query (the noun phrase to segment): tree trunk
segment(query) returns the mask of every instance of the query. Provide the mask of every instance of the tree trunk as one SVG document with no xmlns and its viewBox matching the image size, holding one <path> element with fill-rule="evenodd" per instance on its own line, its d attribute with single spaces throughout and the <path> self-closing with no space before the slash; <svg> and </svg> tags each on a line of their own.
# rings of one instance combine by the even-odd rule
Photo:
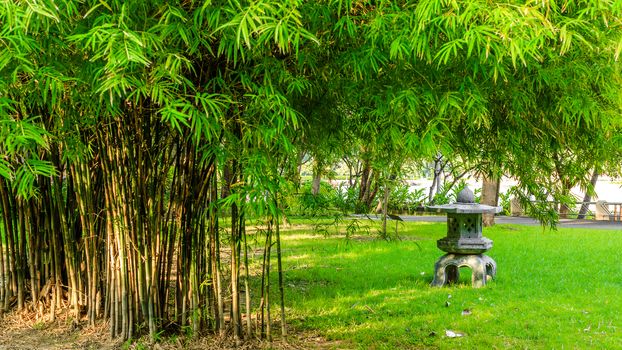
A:
<svg viewBox="0 0 622 350">
<path fill-rule="evenodd" d="M 559 218 L 561 219 L 567 219 L 570 212 L 570 208 L 567 204 L 561 203 L 559 206 Z M 572 184 L 568 183 L 563 183 L 564 196 L 565 195 L 571 195 L 571 190 L 573 186 Z"/>
<path fill-rule="evenodd" d="M 500 182 L 500 178 L 490 178 L 484 175 L 482 187 L 482 191 L 480 203 L 485 205 L 494 206 L 498 205 Z M 483 224 L 485 227 L 494 226 L 494 214 L 490 213 L 482 215 Z"/>
<path fill-rule="evenodd" d="M 585 203 L 591 201 L 591 194 L 587 190 L 584 196 L 583 201 L 583 202 L 579 211 L 577 219 L 585 219 L 587 212 L 588 212 L 589 204 Z M 594 189 L 598 180 L 599 174 L 597 170 L 594 170 L 590 182 L 593 189 Z"/>
<path fill-rule="evenodd" d="M 441 163 L 442 161 L 442 154 L 438 153 L 434 160 L 434 176 L 429 190 L 428 199 L 429 203 L 433 205 L 434 198 L 440 187 L 442 167 Z"/>
<path fill-rule="evenodd" d="M 348 169 L 348 189 L 352 189 L 353 188 L 358 184 L 361 173 L 359 168 L 361 163 L 359 159 L 355 159 L 354 161 L 351 160 L 347 157 L 343 157 L 342 159 L 346 165 Z"/>
<path fill-rule="evenodd" d="M 383 200 L 382 203 L 382 211 L 383 217 L 382 228 L 382 232 L 383 238 L 387 239 L 388 238 L 387 231 L 387 223 L 388 205 L 389 193 L 390 195 L 389 181 L 386 181 L 385 183 Z"/>
<path fill-rule="evenodd" d="M 297 156 L 297 160 L 296 169 L 295 173 L 293 177 L 293 181 L 296 189 L 300 189 L 299 188 L 301 184 L 301 176 L 304 159 L 305 154 L 304 151 L 300 150 Z"/>
<path fill-rule="evenodd" d="M 368 210 L 369 208 L 364 206 L 366 202 L 367 204 L 367 199 L 369 196 L 372 174 L 371 163 L 366 158 L 363 162 L 363 167 L 361 176 L 359 189 L 358 202 L 356 208 L 356 213 L 362 213 Z"/>
<path fill-rule="evenodd" d="M 320 190 L 321 176 L 321 168 L 320 164 L 318 160 L 315 160 L 314 163 L 313 172 L 312 193 L 313 197 L 318 195 Z"/>
</svg>

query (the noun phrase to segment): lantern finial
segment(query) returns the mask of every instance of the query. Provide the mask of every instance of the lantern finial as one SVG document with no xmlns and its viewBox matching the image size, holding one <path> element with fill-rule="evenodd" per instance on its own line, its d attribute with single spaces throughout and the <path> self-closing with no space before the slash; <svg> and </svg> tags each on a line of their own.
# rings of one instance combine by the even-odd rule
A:
<svg viewBox="0 0 622 350">
<path fill-rule="evenodd" d="M 474 193 L 465 184 L 465 186 L 457 195 L 457 202 L 460 203 L 473 203 L 475 202 Z"/>
</svg>

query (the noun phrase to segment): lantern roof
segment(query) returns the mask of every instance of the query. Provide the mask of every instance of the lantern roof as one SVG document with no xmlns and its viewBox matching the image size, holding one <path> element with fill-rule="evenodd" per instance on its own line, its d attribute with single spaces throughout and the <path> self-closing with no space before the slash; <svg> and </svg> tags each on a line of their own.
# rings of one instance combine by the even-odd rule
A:
<svg viewBox="0 0 622 350">
<path fill-rule="evenodd" d="M 474 193 L 466 186 L 457 194 L 457 202 L 450 204 L 431 206 L 426 207 L 428 210 L 448 213 L 471 214 L 498 213 L 502 211 L 502 207 L 483 205 L 475 202 L 474 197 Z"/>
</svg>

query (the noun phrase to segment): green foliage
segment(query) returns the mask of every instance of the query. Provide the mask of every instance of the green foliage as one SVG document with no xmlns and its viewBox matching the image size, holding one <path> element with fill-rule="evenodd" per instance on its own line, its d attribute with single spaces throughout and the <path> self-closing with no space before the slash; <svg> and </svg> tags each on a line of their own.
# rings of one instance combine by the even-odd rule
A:
<svg viewBox="0 0 622 350">
<path fill-rule="evenodd" d="M 511 214 L 511 202 L 512 198 L 514 195 L 512 189 L 507 190 L 509 191 L 499 193 L 499 204 L 502 208 L 502 211 L 498 214 L 501 215 L 507 216 Z"/>
<path fill-rule="evenodd" d="M 296 191 L 290 190 L 289 194 L 284 198 L 286 212 L 290 215 L 297 215 L 314 217 L 315 216 L 328 216 L 339 213 L 339 214 L 346 215 L 353 212 L 357 194 L 356 189 L 350 189 L 345 186 L 341 186 L 337 189 L 327 182 L 320 182 L 320 189 L 317 195 L 312 194 L 312 182 L 306 182 Z"/>
<path fill-rule="evenodd" d="M 423 207 L 427 199 L 426 189 L 422 188 L 411 191 L 410 187 L 407 183 L 401 182 L 394 186 L 393 185 L 389 198 L 389 202 L 388 204 L 389 212 L 394 212 L 398 213 L 405 212 L 411 212 Z"/>
<path fill-rule="evenodd" d="M 344 2 L 258 1 L 249 3 L 239 1 L 197 2 L 65 2 L 59 6 L 48 3 L 6 3 L 0 16 L 6 28 L 0 68 L 6 78 L 0 83 L 2 115 L 21 116 L 12 120 L 23 124 L 26 140 L 2 139 L 7 157 L 26 141 L 45 150 L 48 141 L 39 131 L 63 132 L 61 140 L 77 130 L 86 131 L 100 119 L 130 112 L 127 106 L 145 108 L 180 137 L 191 137 L 196 146 L 208 142 L 203 152 L 244 158 L 252 167 L 262 168 L 261 161 L 291 168 L 295 151 L 309 152 L 323 168 L 343 156 L 336 149 L 349 153 L 364 151 L 376 171 L 397 172 L 407 159 L 422 159 L 449 147 L 480 164 L 482 171 L 500 171 L 519 178 L 524 190 L 548 180 L 533 173 L 557 174 L 566 181 L 583 183 L 582 174 L 587 167 L 606 162 L 606 152 L 619 126 L 619 78 L 616 61 L 620 51 L 619 8 L 610 4 L 529 2 L 517 4 L 429 0 L 418 2 L 381 1 L 377 4 Z M 2 158 L 0 175 L 11 179 L 19 165 Z M 22 196 L 35 193 L 25 188 L 36 185 L 31 179 L 44 173 L 32 172 L 18 188 Z M 563 162 L 551 173 L 551 153 L 559 153 Z M 595 161 L 586 161 L 580 150 L 586 149 Z M 42 52 L 48 57 L 47 64 L 37 61 Z M 547 185 L 550 195 L 564 191 Z M 533 154 L 543 155 L 542 160 L 530 160 Z M 36 154 L 20 148 L 19 154 Z"/>
<path fill-rule="evenodd" d="M 316 195 L 311 194 L 311 185 L 308 183 L 303 186 L 303 191 L 300 196 L 300 214 L 313 216 L 329 214 L 332 208 L 333 200 L 336 194 L 336 190 L 332 188 L 329 184 L 323 183 L 320 184 L 320 192 Z"/>
<path fill-rule="evenodd" d="M 355 212 L 358 200 L 359 187 L 351 187 L 345 183 L 341 183 L 337 191 L 336 195 L 334 199 L 335 206 L 340 210 L 342 214 L 349 214 Z"/>
</svg>

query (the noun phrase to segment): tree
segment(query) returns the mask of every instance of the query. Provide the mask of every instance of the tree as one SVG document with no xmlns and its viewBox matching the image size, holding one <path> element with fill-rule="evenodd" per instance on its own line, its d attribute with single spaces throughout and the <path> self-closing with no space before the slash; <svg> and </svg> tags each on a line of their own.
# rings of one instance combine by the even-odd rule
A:
<svg viewBox="0 0 622 350">
<path fill-rule="evenodd" d="M 458 97 L 461 117 L 452 121 L 451 145 L 466 158 L 478 164 L 482 174 L 495 177 L 503 173 L 518 179 L 524 203 L 532 205 L 528 198 L 533 195 L 539 203 L 534 213 L 545 222 L 552 223 L 557 217 L 547 200 L 567 202 L 568 189 L 576 183 L 587 185 L 590 169 L 603 159 L 599 155 L 616 147 L 614 137 L 619 127 L 615 116 L 619 115 L 619 77 L 616 60 L 618 53 L 619 32 L 610 26 L 609 19 L 615 21 L 620 8 L 612 5 L 601 7 L 592 3 L 565 2 L 561 4 L 529 2 L 518 4 L 425 1 L 418 6 L 419 31 L 430 39 L 419 54 L 438 63 L 454 81 L 446 85 Z"/>
<path fill-rule="evenodd" d="M 279 192 L 273 183 L 284 156 L 292 151 L 291 141 L 300 116 L 290 105 L 290 89 L 300 77 L 295 59 L 303 43 L 316 41 L 303 27 L 298 3 L 266 2 L 246 5 L 235 1 L 208 3 L 115 1 L 103 3 L 65 1 L 61 6 L 51 3 L 4 3 L 1 12 L 4 49 L 1 69 L 2 131 L 3 220 L 7 231 L 5 255 L 10 262 L 0 277 L 11 282 L 3 286 L 2 300 L 7 307 L 12 295 L 17 293 L 20 307 L 25 303 L 25 283 L 30 279 L 33 304 L 52 293 L 49 308 L 52 317 L 68 291 L 76 322 L 83 315 L 79 305 L 87 305 L 90 324 L 101 317 L 109 320 L 111 337 L 131 338 L 142 323 L 154 337 L 167 321 L 190 326 L 197 333 L 204 329 L 222 333 L 228 327 L 224 318 L 225 289 L 238 290 L 242 252 L 247 252 L 243 220 L 247 193 Z M 219 220 L 222 206 L 228 206 L 232 223 L 229 233 L 233 257 L 229 270 L 222 265 Z M 217 197 L 218 177 L 225 164 L 231 164 L 231 194 L 225 199 Z M 238 292 L 229 301 L 233 306 L 234 337 L 242 338 Z M 260 196 L 253 196 L 250 205 L 271 207 L 272 222 L 278 222 L 278 199 L 267 202 Z M 271 172 L 248 172 L 264 162 Z M 281 273 L 278 223 L 276 231 L 278 269 Z M 246 181 L 255 185 L 247 190 L 240 186 Z M 272 260 L 262 262 L 267 272 Z"/>
</svg>

